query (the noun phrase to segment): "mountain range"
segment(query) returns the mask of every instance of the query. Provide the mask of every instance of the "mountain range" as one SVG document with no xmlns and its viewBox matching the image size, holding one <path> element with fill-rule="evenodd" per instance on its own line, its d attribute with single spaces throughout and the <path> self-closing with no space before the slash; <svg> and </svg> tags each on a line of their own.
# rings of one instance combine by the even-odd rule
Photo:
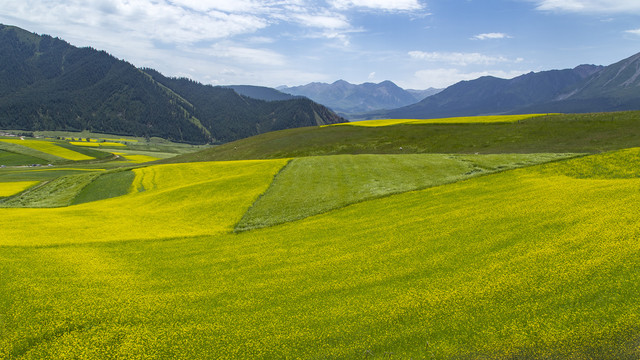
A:
<svg viewBox="0 0 640 360">
<path fill-rule="evenodd" d="M 426 97 L 436 93 L 440 90 L 432 88 L 425 90 L 404 90 L 391 81 L 384 81 L 380 83 L 364 83 L 357 86 L 341 79 L 331 84 L 315 82 L 306 85 L 291 87 L 283 86 L 276 88 L 282 92 L 294 95 L 304 96 L 325 105 L 344 116 L 376 110 L 396 108 L 416 103 Z"/>
<path fill-rule="evenodd" d="M 382 118 L 432 118 L 500 114 L 547 113 L 552 112 L 575 113 L 632 110 L 640 110 L 640 54 L 637 54 L 609 66 L 581 65 L 571 69 L 545 71 L 525 74 L 512 79 L 504 79 L 488 76 L 469 81 L 459 82 L 417 103 L 395 109 L 367 113 L 363 118 L 369 119 Z"/>
<path fill-rule="evenodd" d="M 45 35 L 37 35 L 13 26 L 0 25 L 0 128 L 32 131 L 43 130 L 89 131 L 150 137 L 155 136 L 177 141 L 193 143 L 223 143 L 265 132 L 294 127 L 322 125 L 347 121 L 325 107 L 305 98 L 284 98 L 277 101 L 267 101 L 241 95 L 232 89 L 205 85 L 188 79 L 166 77 L 152 69 L 140 69 L 103 51 L 87 48 L 77 48 L 60 39 Z"/>
</svg>

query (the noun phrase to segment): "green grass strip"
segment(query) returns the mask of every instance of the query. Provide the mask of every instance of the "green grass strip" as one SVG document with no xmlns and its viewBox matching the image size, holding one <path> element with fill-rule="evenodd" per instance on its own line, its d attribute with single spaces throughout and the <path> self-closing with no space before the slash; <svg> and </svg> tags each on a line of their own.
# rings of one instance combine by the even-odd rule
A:
<svg viewBox="0 0 640 360">
<path fill-rule="evenodd" d="M 130 187 L 136 175 L 131 171 L 117 171 L 119 172 L 106 173 L 101 175 L 82 189 L 71 203 L 72 205 L 111 198 L 127 194 Z"/>
<path fill-rule="evenodd" d="M 51 181 L 32 188 L 15 197 L 8 198 L 6 201 L 0 203 L 1 207 L 27 207 L 31 208 L 46 207 L 62 207 L 70 205 L 79 192 L 100 175 L 98 172 L 78 175 L 62 176 Z"/>
<path fill-rule="evenodd" d="M 28 155 L 13 152 L 4 150 L 0 150 L 0 165 L 9 166 L 15 166 L 35 164 L 41 164 L 46 160 Z"/>
<path fill-rule="evenodd" d="M 292 160 L 282 172 L 277 175 L 272 185 L 256 202 L 237 225 L 236 230 L 241 231 L 279 224 L 300 219 L 355 203 L 388 195 L 450 183 L 478 175 L 575 156 L 575 154 L 521 154 L 475 155 L 417 154 L 403 155 L 344 155 L 300 158 Z"/>
</svg>

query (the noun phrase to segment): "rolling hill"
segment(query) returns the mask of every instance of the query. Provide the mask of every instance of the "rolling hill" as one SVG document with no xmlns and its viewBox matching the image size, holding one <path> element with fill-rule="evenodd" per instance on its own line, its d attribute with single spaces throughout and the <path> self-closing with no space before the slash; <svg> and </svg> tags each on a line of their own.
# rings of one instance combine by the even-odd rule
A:
<svg viewBox="0 0 640 360">
<path fill-rule="evenodd" d="M 372 127 L 368 126 L 357 126 L 358 122 L 334 126 L 291 129 L 263 134 L 204 150 L 200 152 L 182 155 L 164 161 L 177 162 L 251 159 L 265 159 L 344 154 L 384 154 L 453 153 L 474 154 L 558 152 L 593 153 L 636 146 L 640 135 L 640 111 L 588 114 L 562 114 L 534 117 L 514 122 L 456 122 L 405 124 Z"/>
<path fill-rule="evenodd" d="M 242 96 L 230 89 L 212 87 L 185 79 L 168 78 L 151 69 L 139 69 L 102 51 L 89 48 L 77 48 L 62 40 L 45 35 L 40 36 L 15 27 L 0 24 L 0 129 L 89 131 L 125 135 L 151 137 L 155 136 L 177 141 L 196 143 L 223 143 L 269 131 L 292 127 L 321 125 L 346 121 L 329 110 L 307 99 L 297 99 L 268 102 Z"/>
</svg>

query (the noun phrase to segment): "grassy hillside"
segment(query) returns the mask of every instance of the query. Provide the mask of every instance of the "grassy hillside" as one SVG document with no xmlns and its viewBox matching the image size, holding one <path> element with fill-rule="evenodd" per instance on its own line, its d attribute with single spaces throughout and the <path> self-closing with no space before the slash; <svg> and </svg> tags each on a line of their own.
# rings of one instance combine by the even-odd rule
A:
<svg viewBox="0 0 640 360">
<path fill-rule="evenodd" d="M 572 114 L 541 116 L 510 123 L 421 124 L 402 124 L 391 126 L 372 127 L 340 125 L 317 128 L 301 128 L 269 133 L 219 146 L 203 151 L 173 158 L 171 162 L 280 158 L 340 154 L 468 153 L 494 154 L 499 153 L 547 153 L 551 152 L 594 153 L 637 146 L 640 141 L 640 112 L 620 112 L 616 113 Z"/>
<path fill-rule="evenodd" d="M 640 278 L 638 204 L 640 182 L 634 170 L 640 151 L 636 148 L 497 173 L 441 186 L 365 201 L 287 224 L 234 234 L 231 229 L 260 193 L 264 192 L 287 160 L 163 165 L 138 169 L 130 195 L 58 209 L 0 209 L 0 316 L 0 357 L 19 359 L 60 358 L 277 358 L 594 359 L 630 359 L 639 358 Z"/>
</svg>

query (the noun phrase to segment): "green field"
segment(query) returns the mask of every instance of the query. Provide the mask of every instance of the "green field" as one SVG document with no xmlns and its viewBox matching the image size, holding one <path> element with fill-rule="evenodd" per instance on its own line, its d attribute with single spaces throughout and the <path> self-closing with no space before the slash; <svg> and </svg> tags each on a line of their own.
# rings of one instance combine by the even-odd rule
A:
<svg viewBox="0 0 640 360">
<path fill-rule="evenodd" d="M 58 169 L 0 168 L 0 182 L 40 181 L 23 193 L 2 198 L 0 217 L 0 359 L 11 359 L 369 359 L 640 359 L 640 209 L 640 135 L 634 128 L 640 121 L 640 113 L 543 116 L 515 123 L 455 125 L 427 124 L 374 127 L 340 126 L 271 133 L 172 159 L 201 161 L 170 164 L 136 164 L 119 160 L 80 163 Z M 370 147 L 368 141 L 396 143 L 410 125 L 424 133 L 445 131 L 461 142 L 482 127 L 493 128 L 483 140 L 493 152 L 387 153 L 333 155 L 336 133 L 343 139 L 366 130 L 343 144 L 349 149 Z M 267 160 L 204 161 L 260 149 L 273 144 Z M 521 151 L 512 151 L 513 126 L 523 126 L 539 137 L 521 138 Z M 315 157 L 290 156 L 296 143 L 304 154 L 324 137 L 325 145 Z M 570 122 L 576 135 L 559 140 Z"/>
<path fill-rule="evenodd" d="M 94 159 L 94 157 L 89 156 L 77 151 L 70 150 L 60 146 L 52 142 L 35 140 L 17 140 L 5 139 L 0 141 L 12 144 L 29 148 L 61 158 L 67 160 L 77 161 Z"/>
</svg>

